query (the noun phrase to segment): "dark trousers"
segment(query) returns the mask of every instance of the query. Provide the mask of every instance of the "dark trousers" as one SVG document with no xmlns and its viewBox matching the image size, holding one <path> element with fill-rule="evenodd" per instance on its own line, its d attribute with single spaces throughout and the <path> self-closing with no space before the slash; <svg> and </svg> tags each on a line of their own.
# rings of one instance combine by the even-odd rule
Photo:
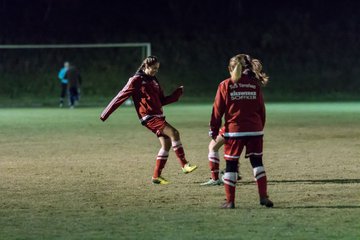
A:
<svg viewBox="0 0 360 240">
<path fill-rule="evenodd" d="M 60 98 L 63 100 L 65 98 L 67 91 L 67 84 L 65 83 L 61 83 L 61 91 Z"/>
<path fill-rule="evenodd" d="M 74 106 L 75 102 L 79 100 L 79 92 L 77 87 L 70 87 L 69 91 L 70 97 L 70 105 L 73 106 Z"/>
</svg>

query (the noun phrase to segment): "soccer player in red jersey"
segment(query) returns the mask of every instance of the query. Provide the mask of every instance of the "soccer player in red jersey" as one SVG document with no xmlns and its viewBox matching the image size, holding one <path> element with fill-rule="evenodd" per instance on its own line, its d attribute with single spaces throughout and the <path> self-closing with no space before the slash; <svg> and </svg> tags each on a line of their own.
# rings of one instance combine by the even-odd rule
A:
<svg viewBox="0 0 360 240">
<path fill-rule="evenodd" d="M 210 123 L 210 130 L 209 135 L 216 141 L 222 121 L 222 116 L 225 120 L 224 123 L 225 131 L 223 135 L 225 139 L 224 148 L 224 158 L 226 162 L 226 171 L 223 178 L 226 195 L 226 201 L 221 208 L 235 208 L 235 191 L 237 179 L 238 162 L 244 147 L 246 148 L 245 158 L 250 158 L 250 162 L 253 168 L 253 173 L 257 183 L 260 200 L 260 204 L 269 207 L 273 207 L 273 202 L 268 198 L 267 189 L 267 180 L 262 158 L 263 144 L 263 131 L 265 123 L 265 106 L 261 89 L 268 81 L 268 76 L 262 72 L 262 66 L 259 60 L 253 59 L 248 55 L 244 54 L 238 54 L 230 59 L 228 69 L 230 73 L 230 77 L 219 84 L 215 98 Z"/>
<path fill-rule="evenodd" d="M 225 170 L 220 172 L 219 167 L 220 163 L 219 150 L 224 144 L 225 140 L 224 137 L 224 133 L 225 129 L 226 128 L 222 127 L 219 132 L 219 134 L 216 138 L 211 140 L 208 147 L 209 151 L 208 152 L 209 167 L 211 172 L 211 178 L 207 181 L 203 183 L 199 184 L 202 186 L 213 186 L 222 185 L 223 181 L 219 174 L 225 172 Z M 257 59 L 252 59 L 252 64 L 254 68 L 253 70 L 256 72 L 261 73 L 262 69 L 262 65 L 260 61 Z M 238 169 L 238 175 L 237 180 L 241 180 L 242 178 Z"/>
<path fill-rule="evenodd" d="M 103 111 L 101 114 L 100 119 L 104 121 L 123 103 L 130 97 L 132 97 L 137 114 L 141 123 L 155 134 L 156 134 L 160 142 L 161 146 L 156 159 L 156 164 L 152 179 L 152 183 L 157 184 L 167 184 L 170 182 L 160 175 L 167 161 L 170 148 L 172 147 L 180 163 L 184 173 L 189 173 L 195 170 L 198 166 L 192 165 L 186 160 L 184 150 L 180 139 L 180 135 L 178 131 L 166 121 L 163 112 L 162 106 L 178 101 L 183 92 L 183 86 L 181 86 L 174 91 L 171 95 L 165 96 L 156 77 L 155 76 L 159 69 L 160 63 L 156 56 L 148 56 L 143 62 L 133 77 L 132 76 L 122 90 L 117 94 Z"/>
</svg>

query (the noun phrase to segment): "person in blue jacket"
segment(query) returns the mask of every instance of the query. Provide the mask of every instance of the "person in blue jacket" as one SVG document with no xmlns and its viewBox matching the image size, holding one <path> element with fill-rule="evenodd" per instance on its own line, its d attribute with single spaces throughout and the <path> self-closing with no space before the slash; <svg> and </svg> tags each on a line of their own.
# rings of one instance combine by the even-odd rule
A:
<svg viewBox="0 0 360 240">
<path fill-rule="evenodd" d="M 65 96 L 67 95 L 68 87 L 68 81 L 65 76 L 66 76 L 66 73 L 69 68 L 70 65 L 69 62 L 64 62 L 64 64 L 63 68 L 61 68 L 58 74 L 58 78 L 60 79 L 61 86 L 60 101 L 59 106 L 62 107 L 63 107 L 64 101 Z"/>
</svg>

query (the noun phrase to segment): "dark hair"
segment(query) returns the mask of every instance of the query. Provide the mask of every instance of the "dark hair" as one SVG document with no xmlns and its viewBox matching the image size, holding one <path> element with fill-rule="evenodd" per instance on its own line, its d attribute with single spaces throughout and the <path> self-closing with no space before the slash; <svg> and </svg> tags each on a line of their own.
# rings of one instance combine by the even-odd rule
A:
<svg viewBox="0 0 360 240">
<path fill-rule="evenodd" d="M 140 66 L 137 71 L 143 71 L 146 66 L 151 66 L 157 63 L 159 63 L 158 58 L 155 56 L 147 56 L 149 57 L 145 58 Z"/>
</svg>

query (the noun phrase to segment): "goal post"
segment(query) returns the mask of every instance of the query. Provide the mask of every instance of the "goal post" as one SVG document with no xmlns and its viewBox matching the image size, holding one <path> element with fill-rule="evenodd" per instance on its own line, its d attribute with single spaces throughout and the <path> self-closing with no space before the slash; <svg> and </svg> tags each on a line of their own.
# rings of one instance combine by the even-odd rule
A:
<svg viewBox="0 0 360 240">
<path fill-rule="evenodd" d="M 122 47 L 126 48 L 133 47 L 138 47 L 142 48 L 142 51 L 143 59 L 146 57 L 151 55 L 151 44 L 147 42 L 142 42 L 144 43 L 139 42 L 135 42 L 133 43 L 107 43 L 85 44 L 10 44 L 0 45 L 0 49 L 39 49 L 60 48 L 117 48 Z"/>
<path fill-rule="evenodd" d="M 48 97 L 52 97 L 58 95 L 59 87 L 59 80 L 57 76 L 59 70 L 65 61 L 69 61 L 75 65 L 80 69 L 83 79 L 82 90 L 85 96 L 101 96 L 113 94 L 114 89 L 116 89 L 127 81 L 129 76 L 138 68 L 140 62 L 147 57 L 151 55 L 151 43 L 147 42 L 132 42 L 130 43 L 95 43 L 73 44 L 0 44 L 0 86 L 0 98 L 5 98 L 18 99 L 25 96 L 35 99 L 43 96 Z"/>
</svg>

